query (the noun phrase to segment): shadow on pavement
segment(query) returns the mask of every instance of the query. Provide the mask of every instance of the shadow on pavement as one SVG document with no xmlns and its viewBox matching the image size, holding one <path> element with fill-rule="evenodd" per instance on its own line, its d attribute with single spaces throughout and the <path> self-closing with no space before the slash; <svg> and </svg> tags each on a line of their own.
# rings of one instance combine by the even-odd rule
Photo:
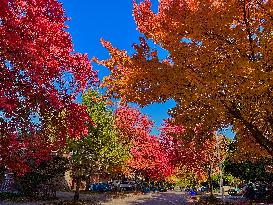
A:
<svg viewBox="0 0 273 205">
<path fill-rule="evenodd" d="M 186 197 L 180 192 L 165 192 L 163 193 L 152 193 L 140 195 L 132 196 L 122 199 L 118 199 L 108 200 L 104 202 L 102 202 L 102 205 L 176 205 L 189 204 L 187 201 Z"/>
</svg>

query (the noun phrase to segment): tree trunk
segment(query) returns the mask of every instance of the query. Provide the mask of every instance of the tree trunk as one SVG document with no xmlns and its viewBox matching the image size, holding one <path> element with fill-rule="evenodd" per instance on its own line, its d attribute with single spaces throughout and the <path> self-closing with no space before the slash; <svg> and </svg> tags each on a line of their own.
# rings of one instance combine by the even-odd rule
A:
<svg viewBox="0 0 273 205">
<path fill-rule="evenodd" d="M 137 184 L 138 186 L 137 179 L 137 171 L 135 171 L 135 184 L 134 191 L 136 192 L 138 189 Z"/>
<path fill-rule="evenodd" d="M 210 195 L 212 198 L 213 194 L 213 186 L 211 174 L 211 167 L 209 164 L 208 171 L 208 177 L 209 187 Z"/>
<path fill-rule="evenodd" d="M 88 176 L 90 175 L 86 176 L 86 185 L 85 190 L 88 191 L 89 190 L 90 180 L 90 176 Z"/>
<path fill-rule="evenodd" d="M 74 200 L 79 200 L 79 196 L 80 192 L 79 194 L 80 188 L 81 178 L 77 173 L 76 178 L 76 187 L 74 196 Z"/>
</svg>

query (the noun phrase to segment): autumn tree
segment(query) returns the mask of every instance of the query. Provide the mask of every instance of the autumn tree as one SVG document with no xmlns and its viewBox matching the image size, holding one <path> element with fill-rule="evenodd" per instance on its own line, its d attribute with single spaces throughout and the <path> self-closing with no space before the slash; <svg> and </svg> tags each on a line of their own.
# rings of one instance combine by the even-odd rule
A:
<svg viewBox="0 0 273 205">
<path fill-rule="evenodd" d="M 74 178 L 76 182 L 76 189 L 74 199 L 79 199 L 79 190 L 81 181 L 86 179 L 86 185 L 88 189 L 90 175 L 91 176 L 96 174 L 109 175 L 114 173 L 116 168 L 123 165 L 127 159 L 129 154 L 120 141 L 118 131 L 115 126 L 115 117 L 111 109 L 107 107 L 106 100 L 96 91 L 90 90 L 83 94 L 83 100 L 82 104 L 87 107 L 87 112 L 92 121 L 88 126 L 88 135 L 83 137 L 80 139 L 70 139 L 65 149 L 68 152 Z"/>
<path fill-rule="evenodd" d="M 195 129 L 195 135 L 193 135 L 191 140 L 187 142 L 183 141 L 183 136 L 185 132 L 184 126 L 180 125 L 173 125 L 172 123 L 173 119 L 169 119 L 162 125 L 161 130 L 160 137 L 165 150 L 167 150 L 167 155 L 170 160 L 172 164 L 176 166 L 177 170 L 176 175 L 183 175 L 187 177 L 194 175 L 196 181 L 209 181 L 210 191 L 212 195 L 212 175 L 219 173 L 220 167 L 227 156 L 228 140 L 222 135 L 217 136 L 213 134 L 208 135 L 206 139 L 203 143 L 200 143 L 200 140 L 198 136 L 198 128 Z"/>
<path fill-rule="evenodd" d="M 167 157 L 166 152 L 161 145 L 157 137 L 155 136 L 145 135 L 141 135 L 138 139 L 133 140 L 133 143 L 130 151 L 132 156 L 127 162 L 128 166 L 132 169 L 139 173 L 148 178 L 157 180 L 161 179 L 165 179 L 173 172 L 174 168 Z"/>
<path fill-rule="evenodd" d="M 65 23 L 68 18 L 64 15 L 64 11 L 61 4 L 58 0 L 1 0 L 0 5 L 0 110 L 0 165 L 5 167 L 15 172 L 23 174 L 29 170 L 27 161 L 30 159 L 37 164 L 50 157 L 51 150 L 56 150 L 65 143 L 67 136 L 72 137 L 79 137 L 86 134 L 87 128 L 84 123 L 90 119 L 85 111 L 85 107 L 74 102 L 77 96 L 88 86 L 94 84 L 97 80 L 96 72 L 93 71 L 87 55 L 78 53 L 74 51 L 70 34 L 67 31 L 67 27 Z"/>
<path fill-rule="evenodd" d="M 126 101 L 134 102 L 144 106 L 154 102 L 163 102 L 169 99 L 175 99 L 176 107 L 169 112 L 177 123 L 182 123 L 188 131 L 201 122 L 204 134 L 232 124 L 235 131 L 242 130 L 246 133 L 245 138 L 250 136 L 271 155 L 273 154 L 273 137 L 272 74 L 272 46 L 273 42 L 272 31 L 272 11 L 273 1 L 247 0 L 233 0 L 229 1 L 215 0 L 192 0 L 188 1 L 182 0 L 161 0 L 156 13 L 152 9 L 150 0 L 144 0 L 140 3 L 134 2 L 134 8 L 133 13 L 137 28 L 144 37 L 140 37 L 140 44 L 134 44 L 135 52 L 131 57 L 125 50 L 120 50 L 112 46 L 109 42 L 102 40 L 102 44 L 108 49 L 111 55 L 109 59 L 98 62 L 109 68 L 111 73 L 104 81 L 105 85 L 113 96 L 122 98 Z M 169 53 L 165 59 L 159 59 L 159 50 L 152 46 L 150 42 L 154 43 Z M 201 138 L 207 135 L 200 135 Z"/>
<path fill-rule="evenodd" d="M 177 183 L 175 184 L 181 188 L 192 187 L 196 187 L 199 181 L 196 175 L 193 171 L 188 170 L 187 167 L 181 167 L 181 169 L 178 169 L 175 174 L 176 179 Z"/>
<path fill-rule="evenodd" d="M 119 131 L 120 138 L 121 138 L 123 143 L 127 146 L 131 157 L 127 161 L 127 172 L 133 174 L 137 175 L 141 175 L 144 177 L 152 179 L 164 179 L 172 173 L 174 169 L 169 159 L 166 151 L 157 137 L 152 135 L 151 133 L 153 126 L 153 122 L 149 120 L 148 116 L 143 114 L 136 108 L 128 106 L 121 106 L 117 108 L 115 113 L 116 119 L 116 125 Z"/>
<path fill-rule="evenodd" d="M 232 146 L 233 151 L 230 151 L 229 158 L 232 158 L 232 161 L 237 162 L 251 161 L 253 162 L 258 161 L 262 158 L 269 158 L 271 157 L 265 149 L 258 144 L 252 136 L 250 136 L 247 138 L 243 136 L 239 135 L 237 137 L 236 135 L 236 140 L 233 141 Z"/>
</svg>

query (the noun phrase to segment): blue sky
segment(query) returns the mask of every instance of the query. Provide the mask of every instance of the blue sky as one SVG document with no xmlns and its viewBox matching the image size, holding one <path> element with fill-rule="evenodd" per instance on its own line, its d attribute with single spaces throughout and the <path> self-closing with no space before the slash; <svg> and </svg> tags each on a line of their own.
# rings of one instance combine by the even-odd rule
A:
<svg viewBox="0 0 273 205">
<path fill-rule="evenodd" d="M 100 38 L 104 38 L 105 40 L 110 41 L 113 45 L 122 49 L 126 49 L 129 53 L 133 52 L 132 44 L 139 41 L 138 40 L 140 33 L 136 30 L 136 26 L 132 14 L 132 1 L 126 0 L 107 1 L 97 1 L 83 0 L 79 1 L 67 0 L 61 0 L 67 16 L 68 16 L 72 19 L 67 23 L 69 27 L 68 31 L 70 32 L 74 45 L 76 51 L 84 53 L 88 53 L 91 59 L 94 55 L 100 59 L 107 59 L 109 55 L 106 49 L 104 49 L 100 43 Z M 167 110 L 175 105 L 175 101 L 170 101 L 163 104 L 152 104 L 141 109 L 142 112 L 150 116 L 151 119 L 154 120 L 156 128 L 158 128 L 164 119 L 168 118 Z M 94 64 L 93 63 L 94 69 L 99 70 L 99 76 L 101 79 L 110 72 L 105 67 Z M 157 0 L 155 0 L 153 6 L 155 10 L 157 7 Z M 158 133 L 156 129 L 152 133 L 157 134 Z M 163 51 L 163 55 L 165 55 Z"/>
<path fill-rule="evenodd" d="M 74 45 L 76 51 L 84 53 L 88 53 L 91 59 L 94 55 L 100 59 L 107 59 L 109 55 L 106 49 L 104 49 L 100 43 L 100 38 L 104 38 L 105 40 L 109 41 L 115 46 L 121 49 L 126 49 L 129 53 L 133 52 L 132 44 L 139 41 L 138 40 L 140 33 L 136 30 L 136 26 L 132 14 L 132 0 L 99 1 L 89 0 L 83 0 L 79 1 L 71 0 L 61 0 L 66 13 L 71 19 L 68 23 L 69 29 Z M 162 122 L 162 120 L 168 118 L 167 110 L 175 106 L 175 101 L 169 101 L 163 104 L 153 104 L 141 109 L 143 113 L 149 115 L 151 119 L 155 121 L 155 126 L 159 127 Z M 93 64 L 95 70 L 99 70 L 99 75 L 100 79 L 109 74 L 107 68 Z M 152 0 L 153 4 L 153 9 L 156 10 L 158 4 L 158 0 Z M 163 58 L 166 52 L 162 51 L 161 55 Z M 159 133 L 154 129 L 153 134 Z"/>
</svg>

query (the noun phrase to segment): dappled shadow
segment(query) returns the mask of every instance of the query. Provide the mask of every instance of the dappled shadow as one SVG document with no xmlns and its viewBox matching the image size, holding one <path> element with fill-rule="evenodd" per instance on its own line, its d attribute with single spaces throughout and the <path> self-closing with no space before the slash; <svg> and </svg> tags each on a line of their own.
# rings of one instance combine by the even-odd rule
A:
<svg viewBox="0 0 273 205">
<path fill-rule="evenodd" d="M 111 201 L 115 195 L 111 193 L 94 193 L 87 191 L 83 191 L 85 192 L 81 192 L 80 195 L 79 201 L 85 202 L 85 204 L 99 204 L 103 202 Z M 57 197 L 59 200 L 66 201 L 73 201 L 74 196 L 74 192 L 57 192 Z"/>
<path fill-rule="evenodd" d="M 88 192 L 80 194 L 80 200 L 77 202 L 73 202 L 73 198 L 74 194 L 73 192 L 57 192 L 57 198 L 59 199 L 54 200 L 23 202 L 0 202 L 0 204 L 9 205 L 76 205 L 74 204 L 81 205 L 176 205 L 189 204 L 186 199 L 184 195 L 180 192 L 175 192 L 153 193 L 146 194 L 136 193 L 100 193 L 102 194 L 96 193 L 88 193 Z"/>
<path fill-rule="evenodd" d="M 180 192 L 162 192 L 160 193 L 151 193 L 142 195 L 132 196 L 122 199 L 118 199 L 108 200 L 108 201 L 101 204 L 105 205 L 117 205 L 115 204 L 124 205 L 176 205 L 189 204 L 187 201 L 187 200 L 184 195 Z"/>
<path fill-rule="evenodd" d="M 147 199 L 143 201 L 137 201 L 129 203 L 132 205 L 167 205 L 173 204 L 171 205 L 185 204 L 189 204 L 185 201 L 187 200 L 181 195 L 176 194 L 172 193 L 159 193 L 155 195 L 150 199 Z"/>
</svg>

